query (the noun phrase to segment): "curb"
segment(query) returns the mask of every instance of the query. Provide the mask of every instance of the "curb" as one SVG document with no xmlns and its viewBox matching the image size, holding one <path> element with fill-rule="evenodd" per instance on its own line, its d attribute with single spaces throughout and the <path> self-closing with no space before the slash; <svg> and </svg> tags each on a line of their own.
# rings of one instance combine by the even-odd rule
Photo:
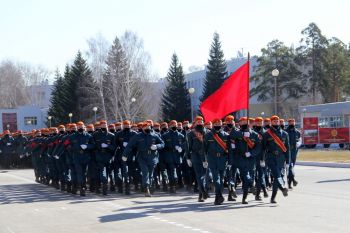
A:
<svg viewBox="0 0 350 233">
<path fill-rule="evenodd" d="M 307 166 L 313 166 L 322 167 L 339 168 L 350 168 L 350 163 L 340 163 L 322 162 L 316 162 L 302 161 L 298 161 L 297 160 L 296 165 Z"/>
</svg>

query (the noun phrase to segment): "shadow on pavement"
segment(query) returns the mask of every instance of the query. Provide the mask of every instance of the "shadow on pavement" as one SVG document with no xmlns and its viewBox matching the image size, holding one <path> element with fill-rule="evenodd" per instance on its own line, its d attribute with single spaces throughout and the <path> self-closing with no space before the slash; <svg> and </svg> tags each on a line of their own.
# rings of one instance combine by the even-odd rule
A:
<svg viewBox="0 0 350 233">
<path fill-rule="evenodd" d="M 131 219 L 142 218 L 150 216 L 154 214 L 174 213 L 195 212 L 203 212 L 220 211 L 240 209 L 248 208 L 265 207 L 274 207 L 268 203 L 256 202 L 252 202 L 248 205 L 243 205 L 239 203 L 235 202 L 226 202 L 222 205 L 217 206 L 213 204 L 214 199 L 211 199 L 204 203 L 200 203 L 196 202 L 196 198 L 188 198 L 193 200 L 191 202 L 187 202 L 184 200 L 177 200 L 182 202 L 173 203 L 174 200 L 167 200 L 144 202 L 135 201 L 134 203 L 138 205 L 137 206 L 119 209 L 117 211 L 121 213 L 107 215 L 99 217 L 99 221 L 103 223 L 126 220 Z M 149 205 L 139 205 L 141 203 L 145 203 Z"/>
</svg>

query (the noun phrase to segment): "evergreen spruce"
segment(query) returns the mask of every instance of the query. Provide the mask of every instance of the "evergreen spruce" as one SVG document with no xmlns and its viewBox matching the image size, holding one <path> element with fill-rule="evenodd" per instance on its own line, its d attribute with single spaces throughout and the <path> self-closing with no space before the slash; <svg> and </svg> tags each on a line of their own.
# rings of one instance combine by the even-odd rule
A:
<svg viewBox="0 0 350 233">
<path fill-rule="evenodd" d="M 170 67 L 166 78 L 167 84 L 164 92 L 162 97 L 161 108 L 163 120 L 168 121 L 173 120 L 182 121 L 191 119 L 191 108 L 190 97 L 186 85 L 184 77 L 183 69 L 176 54 L 173 54 Z"/>
<path fill-rule="evenodd" d="M 210 51 L 205 81 L 204 83 L 204 87 L 201 99 L 201 101 L 205 100 L 208 97 L 218 89 L 222 84 L 227 76 L 227 66 L 221 46 L 220 38 L 218 33 L 214 33 L 214 36 Z"/>
</svg>

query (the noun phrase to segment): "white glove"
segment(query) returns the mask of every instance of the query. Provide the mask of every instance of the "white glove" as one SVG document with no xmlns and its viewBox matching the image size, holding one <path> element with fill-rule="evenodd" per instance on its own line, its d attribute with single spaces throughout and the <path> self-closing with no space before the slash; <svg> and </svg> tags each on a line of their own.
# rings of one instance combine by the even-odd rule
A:
<svg viewBox="0 0 350 233">
<path fill-rule="evenodd" d="M 126 162 L 127 161 L 127 157 L 123 156 L 122 157 L 122 161 Z"/>
<path fill-rule="evenodd" d="M 132 159 L 133 163 L 136 159 L 136 156 L 133 156 Z"/>
<path fill-rule="evenodd" d="M 302 144 L 301 140 L 296 143 L 297 148 L 299 148 Z"/>
<path fill-rule="evenodd" d="M 126 147 L 128 144 L 128 142 L 123 142 L 123 147 Z"/>
<path fill-rule="evenodd" d="M 208 162 L 204 161 L 206 162 L 203 162 L 203 166 L 205 169 L 208 168 Z"/>
<path fill-rule="evenodd" d="M 156 145 L 152 145 L 151 148 L 151 150 L 156 150 L 157 148 L 157 146 Z"/>
<path fill-rule="evenodd" d="M 245 155 L 247 158 L 251 157 L 251 153 L 250 152 L 246 152 Z"/>
<path fill-rule="evenodd" d="M 250 137 L 250 132 L 244 132 L 244 137 Z"/>
<path fill-rule="evenodd" d="M 58 160 L 60 158 L 56 155 L 53 156 L 53 157 Z"/>
<path fill-rule="evenodd" d="M 101 146 L 103 148 L 107 148 L 109 146 L 105 143 L 102 143 Z"/>
<path fill-rule="evenodd" d="M 0 153 L 2 153 L 2 150 L 0 150 Z"/>
<path fill-rule="evenodd" d="M 232 165 L 227 165 L 227 167 L 230 171 L 231 169 Z"/>
<path fill-rule="evenodd" d="M 266 166 L 265 161 L 260 161 L 260 165 L 261 167 L 265 167 Z"/>
<path fill-rule="evenodd" d="M 24 158 L 26 156 L 22 154 L 20 155 L 20 159 Z"/>
<path fill-rule="evenodd" d="M 5 145 L 10 146 L 12 145 L 12 143 L 8 143 Z"/>
<path fill-rule="evenodd" d="M 236 148 L 235 143 L 231 143 L 231 148 L 234 149 Z"/>
<path fill-rule="evenodd" d="M 179 152 L 177 153 L 181 153 L 182 152 L 182 148 L 179 146 L 175 146 L 175 149 Z"/>
<path fill-rule="evenodd" d="M 192 167 L 192 163 L 190 159 L 185 160 L 187 161 L 187 165 L 190 167 Z"/>
<path fill-rule="evenodd" d="M 87 145 L 83 144 L 79 146 L 84 150 L 87 149 Z"/>
</svg>

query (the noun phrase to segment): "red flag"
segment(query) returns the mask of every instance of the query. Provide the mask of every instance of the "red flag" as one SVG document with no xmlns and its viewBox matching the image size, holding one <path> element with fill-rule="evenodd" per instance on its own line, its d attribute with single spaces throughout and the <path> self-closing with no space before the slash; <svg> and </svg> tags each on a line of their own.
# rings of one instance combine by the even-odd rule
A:
<svg viewBox="0 0 350 233">
<path fill-rule="evenodd" d="M 216 118 L 220 119 L 224 117 L 228 114 L 232 112 L 240 110 L 249 108 L 249 60 L 233 73 L 230 76 L 222 85 L 222 86 L 206 99 L 201 103 L 200 109 L 206 121 L 210 121 Z"/>
</svg>

